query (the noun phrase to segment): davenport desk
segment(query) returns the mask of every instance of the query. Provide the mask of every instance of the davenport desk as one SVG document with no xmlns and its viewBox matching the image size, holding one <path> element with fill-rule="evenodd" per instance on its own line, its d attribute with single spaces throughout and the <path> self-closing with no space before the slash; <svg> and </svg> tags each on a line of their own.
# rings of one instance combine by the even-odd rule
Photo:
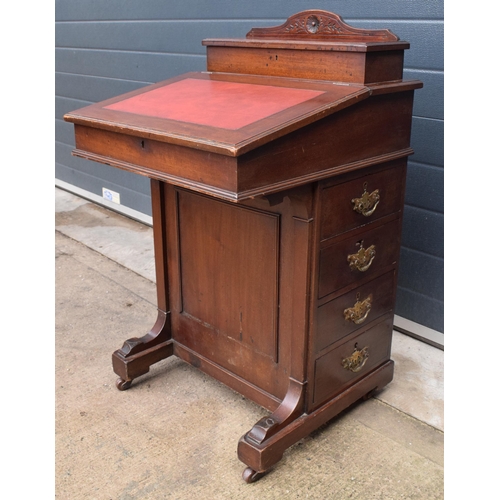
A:
<svg viewBox="0 0 500 500">
<path fill-rule="evenodd" d="M 211 39 L 202 41 L 207 48 L 207 71 L 190 73 L 69 113 L 64 118 L 74 124 L 77 156 L 150 177 L 159 317 L 148 334 L 127 340 L 112 356 L 118 389 L 125 390 L 154 363 L 174 354 L 269 410 L 271 414 L 257 422 L 238 442 L 238 456 L 247 467 L 242 475 L 247 482 L 255 480 L 281 459 L 284 451 L 344 409 L 392 381 L 394 365 L 390 355 L 407 157 L 411 154 L 410 135 L 414 90 L 422 86 L 420 81 L 402 81 L 404 50 L 410 46 L 388 30 L 363 30 L 350 27 L 336 14 L 311 9 L 292 16 L 282 26 L 252 29 L 244 39 Z"/>
</svg>

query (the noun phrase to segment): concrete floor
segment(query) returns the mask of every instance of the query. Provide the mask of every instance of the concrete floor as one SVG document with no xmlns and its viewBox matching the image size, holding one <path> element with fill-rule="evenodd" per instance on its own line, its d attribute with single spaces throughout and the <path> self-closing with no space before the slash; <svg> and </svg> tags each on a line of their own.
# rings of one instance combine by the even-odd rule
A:
<svg viewBox="0 0 500 500">
<path fill-rule="evenodd" d="M 56 188 L 56 497 L 66 500 L 89 499 L 263 499 L 297 498 L 338 499 L 440 499 L 444 496 L 443 443 L 443 352 L 395 331 L 392 356 L 396 363 L 395 380 L 373 399 L 355 406 L 288 450 L 282 461 L 256 483 L 248 485 L 240 479 L 244 466 L 236 457 L 236 442 L 266 411 L 176 358 L 170 358 L 152 366 L 150 373 L 137 380 L 128 391 L 120 392 L 114 386 L 115 376 L 111 367 L 111 354 L 128 338 L 145 334 L 156 318 L 153 247 L 151 228 Z"/>
</svg>

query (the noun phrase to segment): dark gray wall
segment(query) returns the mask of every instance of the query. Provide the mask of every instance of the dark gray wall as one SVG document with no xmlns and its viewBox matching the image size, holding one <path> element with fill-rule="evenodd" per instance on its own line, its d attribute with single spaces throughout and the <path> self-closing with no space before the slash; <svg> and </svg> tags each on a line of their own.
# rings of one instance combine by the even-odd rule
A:
<svg viewBox="0 0 500 500">
<path fill-rule="evenodd" d="M 56 101 L 56 178 L 100 196 L 103 186 L 120 192 L 122 204 L 146 214 L 151 214 L 148 179 L 102 165 L 72 157 L 70 153 L 74 146 L 73 127 L 62 120 L 63 113 L 185 72 L 205 70 L 205 49 L 201 44 L 201 39 L 215 37 L 243 37 L 252 27 L 279 25 L 291 15 L 305 9 L 323 9 L 338 13 L 352 26 L 371 28 L 388 28 L 412 45 L 405 55 L 405 79 L 422 79 L 425 88 L 416 91 L 413 126 L 412 146 L 416 152 L 409 163 L 401 261 L 396 314 L 438 331 L 443 331 L 443 193 L 444 163 L 443 144 L 444 118 L 443 114 L 444 46 L 443 0 L 357 0 L 317 1 L 297 0 L 257 0 L 249 1 L 227 0 L 56 0 Z"/>
</svg>

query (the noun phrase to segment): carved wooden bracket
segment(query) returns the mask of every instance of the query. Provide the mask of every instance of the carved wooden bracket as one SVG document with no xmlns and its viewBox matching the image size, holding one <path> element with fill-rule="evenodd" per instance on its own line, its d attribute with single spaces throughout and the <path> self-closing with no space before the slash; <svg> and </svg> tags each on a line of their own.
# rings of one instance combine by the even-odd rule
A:
<svg viewBox="0 0 500 500">
<path fill-rule="evenodd" d="M 285 23 L 279 26 L 263 28 L 253 28 L 246 36 L 247 38 L 258 39 L 267 38 L 284 39 L 315 40 L 319 39 L 337 41 L 382 42 L 389 42 L 398 41 L 399 37 L 387 29 L 372 30 L 355 28 L 346 24 L 339 15 L 327 11 L 319 10 L 306 10 L 293 15 L 287 19 Z"/>
</svg>

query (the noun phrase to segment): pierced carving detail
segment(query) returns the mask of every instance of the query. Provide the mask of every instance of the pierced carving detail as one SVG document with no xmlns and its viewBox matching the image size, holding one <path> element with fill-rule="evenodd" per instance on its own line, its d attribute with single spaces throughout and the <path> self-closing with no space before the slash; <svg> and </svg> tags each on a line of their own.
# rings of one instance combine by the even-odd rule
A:
<svg viewBox="0 0 500 500">
<path fill-rule="evenodd" d="M 306 10 L 289 17 L 285 23 L 279 26 L 264 28 L 254 28 L 247 34 L 247 38 L 291 38 L 304 39 L 312 36 L 324 39 L 340 39 L 358 41 L 373 41 L 377 42 L 388 41 L 399 41 L 398 37 L 388 30 L 372 30 L 355 28 L 345 23 L 339 15 L 331 12 L 320 10 Z"/>
<path fill-rule="evenodd" d="M 284 29 L 285 32 L 291 34 L 338 34 L 342 33 L 342 28 L 335 20 L 326 18 L 323 16 L 310 15 L 307 19 L 296 19 L 287 25 Z"/>
</svg>

